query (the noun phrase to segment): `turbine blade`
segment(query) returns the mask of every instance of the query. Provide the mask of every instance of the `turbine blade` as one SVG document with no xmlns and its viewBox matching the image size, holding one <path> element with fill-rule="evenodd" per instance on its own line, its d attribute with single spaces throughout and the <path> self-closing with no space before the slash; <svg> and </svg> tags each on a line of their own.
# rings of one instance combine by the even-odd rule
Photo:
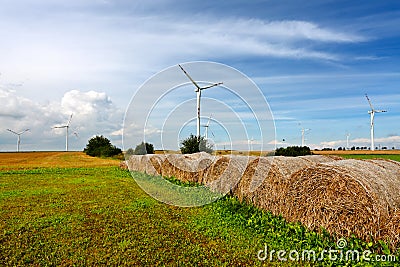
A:
<svg viewBox="0 0 400 267">
<path fill-rule="evenodd" d="M 30 130 L 31 129 L 26 129 L 24 130 L 17 134 L 19 134 L 20 135 Z"/>
<path fill-rule="evenodd" d="M 378 113 L 384 113 L 388 111 L 384 110 L 376 110 L 373 112 Z"/>
<path fill-rule="evenodd" d="M 368 101 L 372 111 L 374 110 L 374 109 L 370 100 L 367 94 L 365 94 L 366 97 Z"/>
<path fill-rule="evenodd" d="M 184 73 L 196 87 L 198 89 L 196 90 L 201 90 L 200 86 L 194 81 L 191 77 L 183 68 L 179 63 L 178 65 Z"/>
<path fill-rule="evenodd" d="M 224 83 L 220 82 L 218 83 L 217 83 L 204 87 L 198 89 L 202 90 L 207 89 L 217 86 L 218 86 Z"/>
<path fill-rule="evenodd" d="M 209 117 L 208 121 L 206 125 L 208 127 L 209 126 L 212 114 L 209 116 Z"/>
<path fill-rule="evenodd" d="M 67 124 L 67 126 L 69 126 L 72 119 L 73 114 L 71 114 L 69 120 Z"/>
<path fill-rule="evenodd" d="M 9 131 L 13 133 L 18 135 L 19 134 L 14 131 L 10 129 L 6 129 Z"/>
<path fill-rule="evenodd" d="M 68 126 L 54 126 L 53 129 L 56 128 L 66 128 Z"/>
</svg>

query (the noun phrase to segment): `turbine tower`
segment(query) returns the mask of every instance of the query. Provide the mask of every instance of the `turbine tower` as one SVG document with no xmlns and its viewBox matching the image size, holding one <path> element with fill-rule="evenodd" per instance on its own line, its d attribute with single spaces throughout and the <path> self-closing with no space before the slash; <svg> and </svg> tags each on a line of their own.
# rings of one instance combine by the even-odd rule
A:
<svg viewBox="0 0 400 267">
<path fill-rule="evenodd" d="M 349 141 L 350 133 L 347 133 L 346 136 L 346 148 L 348 151 L 349 147 Z"/>
<path fill-rule="evenodd" d="M 66 125 L 56 126 L 52 128 L 65 128 L 66 130 L 66 150 L 64 151 L 68 151 L 68 134 L 69 134 L 68 132 L 72 118 L 73 114 L 71 114 L 68 122 Z"/>
<path fill-rule="evenodd" d="M 26 129 L 20 132 L 16 132 L 10 129 L 6 129 L 10 132 L 18 136 L 17 139 L 17 152 L 19 152 L 20 144 L 20 136 L 24 133 L 30 130 L 28 129 Z"/>
<path fill-rule="evenodd" d="M 254 139 L 252 136 L 251 139 L 248 139 L 248 146 L 249 152 L 253 150 L 252 147 Z"/>
<path fill-rule="evenodd" d="M 376 110 L 374 109 L 372 104 L 367 94 L 365 94 L 366 97 L 371 108 L 371 110 L 367 112 L 370 114 L 370 123 L 371 141 L 371 151 L 373 151 L 375 150 L 374 139 L 374 119 L 375 113 L 379 113 L 388 112 L 385 110 Z"/>
<path fill-rule="evenodd" d="M 195 86 L 196 87 L 195 91 L 197 95 L 197 137 L 200 138 L 200 111 L 201 95 L 201 91 L 207 89 L 223 84 L 222 82 L 216 83 L 208 86 L 202 87 L 199 86 L 190 76 L 183 68 L 179 63 L 178 65 L 184 73 Z"/>
<path fill-rule="evenodd" d="M 203 126 L 205 129 L 205 140 L 208 140 L 208 131 L 211 118 L 212 114 L 211 114 L 208 120 L 207 124 L 203 125 Z"/>
</svg>

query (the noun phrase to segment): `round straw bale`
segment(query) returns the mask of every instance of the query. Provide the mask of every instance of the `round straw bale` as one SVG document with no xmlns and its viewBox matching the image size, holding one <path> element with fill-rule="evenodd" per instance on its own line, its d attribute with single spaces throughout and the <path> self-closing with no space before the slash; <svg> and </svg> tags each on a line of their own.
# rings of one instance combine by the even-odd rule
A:
<svg viewBox="0 0 400 267">
<path fill-rule="evenodd" d="M 218 159 L 215 157 L 211 158 L 203 158 L 198 160 L 197 167 L 199 175 L 197 183 L 203 183 L 204 185 L 204 178 L 207 172 L 215 162 Z"/>
<path fill-rule="evenodd" d="M 290 157 L 280 156 L 277 156 L 273 157 L 273 163 L 276 167 L 282 178 L 285 179 L 289 178 L 292 174 L 301 169 L 313 165 L 311 162 L 300 157 Z"/>
<path fill-rule="evenodd" d="M 369 161 L 350 159 L 321 164 L 303 169 L 297 172 L 288 180 L 285 207 L 283 216 L 290 221 L 299 221 L 312 229 L 324 228 L 330 232 L 345 236 L 352 234 L 367 240 L 371 237 L 376 238 L 380 236 L 380 223 L 387 220 L 391 209 L 400 206 L 399 198 L 400 192 L 400 177 L 393 177 L 393 172 L 389 172 L 379 165 Z"/>
<path fill-rule="evenodd" d="M 343 158 L 338 156 L 330 155 L 307 155 L 306 156 L 302 156 L 298 157 L 317 164 L 320 163 L 324 163 L 331 162 L 337 160 L 343 160 Z"/>
<path fill-rule="evenodd" d="M 150 162 L 150 156 L 146 155 L 141 155 L 140 158 L 139 167 L 139 171 L 152 175 L 155 175 L 156 173 L 155 169 L 152 166 Z"/>
<path fill-rule="evenodd" d="M 132 155 L 128 158 L 127 163 L 128 167 L 130 171 L 139 171 L 140 159 L 141 159 L 140 156 L 136 155 Z"/>
<path fill-rule="evenodd" d="M 382 233 L 383 231 L 382 239 L 386 242 L 387 240 L 390 244 L 393 250 L 398 249 L 400 248 L 400 210 L 397 210 L 392 214 L 387 222 L 382 224 Z"/>
<path fill-rule="evenodd" d="M 201 182 L 203 178 L 202 177 L 206 171 L 212 164 L 214 160 L 214 157 L 204 152 L 200 153 L 185 155 L 181 155 L 175 154 L 167 155 L 161 166 L 161 171 L 163 176 L 173 176 L 178 179 L 182 181 Z"/>
<path fill-rule="evenodd" d="M 219 157 L 216 160 L 206 172 L 203 178 L 203 184 L 207 184 L 212 182 L 212 181 L 216 180 L 224 173 L 228 166 L 230 161 L 229 157 L 223 156 Z"/>
<path fill-rule="evenodd" d="M 245 200 L 252 199 L 252 194 L 257 187 L 261 185 L 262 182 L 266 179 L 268 175 L 273 161 L 273 157 L 260 157 L 249 161 L 248 165 L 243 173 L 242 177 L 237 185 L 233 190 L 233 193 L 237 196 L 240 201 Z"/>
<path fill-rule="evenodd" d="M 225 194 L 232 191 L 238 183 L 242 177 L 245 170 L 249 162 L 250 161 L 255 159 L 256 157 L 235 156 L 231 155 L 229 156 L 225 156 L 219 157 L 211 167 L 206 171 L 204 176 L 203 183 L 212 189 L 213 191 L 217 191 L 223 194 Z"/>
<path fill-rule="evenodd" d="M 282 213 L 282 206 L 284 206 L 285 196 L 286 181 L 292 174 L 301 169 L 309 166 L 316 165 L 312 161 L 299 157 L 289 157 L 277 156 L 275 157 L 261 157 L 251 162 L 250 163 L 244 173 L 242 178 L 234 192 L 240 200 L 244 200 L 253 204 L 258 207 L 272 212 L 277 215 Z"/>
<path fill-rule="evenodd" d="M 372 160 L 367 160 L 369 161 L 380 166 L 385 169 L 392 172 L 397 173 L 398 176 L 400 174 L 399 169 L 400 171 L 400 162 L 387 159 L 370 159 Z"/>
<path fill-rule="evenodd" d="M 162 154 L 149 154 L 145 156 L 148 158 L 146 165 L 146 173 L 153 175 L 161 175 L 162 171 L 162 167 L 161 169 L 162 164 L 165 160 L 166 156 Z"/>
</svg>

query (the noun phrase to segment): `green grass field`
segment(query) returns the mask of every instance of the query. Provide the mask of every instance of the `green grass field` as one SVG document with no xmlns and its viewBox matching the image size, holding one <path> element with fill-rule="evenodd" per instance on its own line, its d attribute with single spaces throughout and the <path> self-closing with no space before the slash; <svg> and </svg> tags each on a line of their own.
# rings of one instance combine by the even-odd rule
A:
<svg viewBox="0 0 400 267">
<path fill-rule="evenodd" d="M 339 156 L 347 159 L 351 158 L 356 159 L 373 159 L 380 158 L 393 160 L 398 161 L 400 161 L 400 155 L 391 154 L 387 154 L 377 155 L 369 154 L 349 155 L 343 154 Z"/>
<path fill-rule="evenodd" d="M 330 261 L 325 257 L 323 261 L 279 261 L 275 252 L 272 260 L 260 261 L 257 257 L 258 252 L 268 246 L 268 252 L 282 250 L 291 251 L 315 250 L 318 254 L 324 249 L 335 248 L 336 238 L 328 235 L 309 231 L 299 224 L 286 223 L 283 219 L 241 203 L 232 197 L 227 197 L 206 206 L 194 208 L 182 208 L 163 204 L 150 197 L 139 188 L 129 172 L 115 166 L 43 168 L 12 169 L 10 165 L 6 170 L 0 170 L 0 266 L 97 266 L 101 265 L 114 266 L 280 266 L 354 266 L 365 266 L 366 262 L 358 262 Z M 385 247 L 380 244 L 366 243 L 356 239 L 350 239 L 348 247 L 359 249 L 369 249 L 379 253 L 385 252 Z M 400 259 L 400 253 L 391 251 Z M 393 266 L 393 263 L 381 266 Z"/>
</svg>

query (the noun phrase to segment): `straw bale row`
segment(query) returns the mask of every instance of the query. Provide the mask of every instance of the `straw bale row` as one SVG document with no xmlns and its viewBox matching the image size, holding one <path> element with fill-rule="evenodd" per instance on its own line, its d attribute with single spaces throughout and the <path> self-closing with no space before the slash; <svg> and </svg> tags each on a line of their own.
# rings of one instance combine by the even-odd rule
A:
<svg viewBox="0 0 400 267">
<path fill-rule="evenodd" d="M 276 215 L 281 215 L 289 221 L 295 222 L 299 221 L 309 228 L 318 230 L 322 227 L 331 233 L 335 233 L 339 236 L 349 236 L 353 234 L 366 240 L 379 239 L 389 240 L 392 246 L 400 246 L 400 163 L 389 160 L 356 160 L 352 159 L 344 160 L 338 157 L 316 156 L 288 157 L 280 157 L 211 156 L 205 153 L 198 153 L 191 155 L 160 155 L 132 156 L 127 163 L 130 170 L 136 170 L 155 175 L 173 176 L 180 180 L 201 183 L 222 193 L 230 193 L 237 196 L 239 200 L 249 202 L 262 209 L 270 211 Z"/>
</svg>

